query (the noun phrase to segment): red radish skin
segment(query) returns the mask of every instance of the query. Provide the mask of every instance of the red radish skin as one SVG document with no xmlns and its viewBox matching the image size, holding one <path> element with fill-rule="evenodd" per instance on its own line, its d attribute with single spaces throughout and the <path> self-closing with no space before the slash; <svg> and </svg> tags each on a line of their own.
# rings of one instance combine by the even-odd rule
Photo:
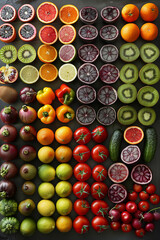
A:
<svg viewBox="0 0 160 240">
<path fill-rule="evenodd" d="M 18 150 L 16 146 L 12 144 L 3 144 L 0 148 L 0 158 L 4 161 L 9 162 L 17 158 L 18 154 Z"/>
<path fill-rule="evenodd" d="M 4 125 L 0 130 L 0 139 L 5 142 L 9 143 L 15 141 L 15 140 L 17 136 L 17 130 L 14 126 L 10 125 Z"/>
<path fill-rule="evenodd" d="M 158 212 L 154 212 L 153 215 L 155 221 L 159 221 L 160 219 L 160 213 Z"/>
<path fill-rule="evenodd" d="M 145 230 L 148 232 L 153 232 L 155 228 L 155 225 L 152 223 L 148 223 L 147 225 L 146 223 Z"/>
<path fill-rule="evenodd" d="M 137 218 L 133 219 L 132 224 L 133 228 L 137 229 L 135 230 L 141 229 L 142 225 L 142 223 L 140 219 L 135 219 Z"/>
<path fill-rule="evenodd" d="M 108 216 L 111 220 L 112 221 L 119 221 L 121 217 L 120 211 L 119 211 L 116 209 L 112 209 L 109 211 L 109 215 Z"/>
<path fill-rule="evenodd" d="M 143 218 L 144 222 L 152 222 L 154 219 L 154 217 L 152 213 L 150 212 L 145 213 L 143 214 Z"/>
</svg>

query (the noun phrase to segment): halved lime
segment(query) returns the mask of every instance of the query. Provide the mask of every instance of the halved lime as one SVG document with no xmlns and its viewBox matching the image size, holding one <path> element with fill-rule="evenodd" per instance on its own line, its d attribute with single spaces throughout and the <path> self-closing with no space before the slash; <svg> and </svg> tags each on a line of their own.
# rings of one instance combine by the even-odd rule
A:
<svg viewBox="0 0 160 240">
<path fill-rule="evenodd" d="M 23 67 L 20 71 L 20 77 L 23 82 L 27 84 L 32 84 L 38 81 L 39 77 L 39 72 L 37 68 L 31 65 L 27 65 Z"/>
<path fill-rule="evenodd" d="M 77 70 L 75 66 L 73 64 L 67 63 L 68 64 L 64 64 L 60 67 L 59 72 L 59 78 L 64 82 L 72 82 L 74 79 L 75 81 L 75 79 L 77 75 Z"/>
<path fill-rule="evenodd" d="M 76 48 L 71 44 L 67 44 L 69 45 L 64 45 L 60 48 L 59 53 L 59 57 L 62 62 L 68 63 L 74 60 L 74 59 L 76 55 Z"/>
</svg>

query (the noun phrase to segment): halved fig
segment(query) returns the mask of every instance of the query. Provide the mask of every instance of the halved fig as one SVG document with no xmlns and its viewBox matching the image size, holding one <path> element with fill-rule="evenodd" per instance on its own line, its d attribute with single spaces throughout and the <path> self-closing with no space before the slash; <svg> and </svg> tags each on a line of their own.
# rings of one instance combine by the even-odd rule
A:
<svg viewBox="0 0 160 240">
<path fill-rule="evenodd" d="M 99 90 L 97 96 L 98 94 L 98 101 L 104 105 L 111 105 L 116 102 L 117 98 L 117 93 L 115 89 L 113 87 L 105 85 L 106 86 L 101 87 Z"/>
<path fill-rule="evenodd" d="M 83 61 L 86 62 L 92 63 L 93 62 L 98 58 L 99 54 L 99 50 L 95 45 L 91 44 L 87 44 L 83 45 L 79 48 L 78 53 L 79 58 Z"/>
<path fill-rule="evenodd" d="M 96 92 L 94 88 L 90 86 L 86 85 L 84 85 L 78 88 L 76 93 L 77 97 L 77 98 L 81 103 L 85 104 L 89 104 L 95 101 L 96 97 Z"/>
<path fill-rule="evenodd" d="M 96 39 L 98 35 L 98 31 L 96 27 L 91 25 L 85 25 L 83 26 L 79 29 L 78 34 L 81 39 L 85 41 L 92 41 Z"/>
<path fill-rule="evenodd" d="M 6 66 L 2 66 L 0 69 L 0 83 L 4 84 L 9 83 L 14 83 L 18 78 L 18 71 L 15 67 L 7 65 Z"/>
<path fill-rule="evenodd" d="M 96 8 L 92 7 L 83 7 L 80 11 L 79 16 L 80 14 L 80 20 L 85 23 L 88 24 L 92 24 L 97 20 L 98 16 L 98 12 Z"/>
<path fill-rule="evenodd" d="M 15 40 L 16 36 L 16 31 L 13 25 L 12 25 L 8 23 L 3 23 L 5 24 L 0 25 L 0 41 L 7 43 L 13 42 Z"/>
<path fill-rule="evenodd" d="M 119 69 L 114 65 L 110 64 L 106 64 L 102 66 L 99 71 L 100 79 L 104 82 L 108 84 L 110 84 L 114 83 L 118 80 L 119 76 L 120 72 L 119 74 Z"/>
<path fill-rule="evenodd" d="M 125 181 L 128 177 L 129 175 L 129 171 L 126 165 L 122 163 L 118 162 L 119 163 L 115 163 L 110 166 L 108 170 L 108 175 L 111 181 L 113 181 L 115 183 L 121 183 Z"/>
<path fill-rule="evenodd" d="M 85 63 L 79 67 L 78 72 L 78 79 L 82 82 L 87 84 L 91 84 L 97 81 L 97 80 L 99 76 L 99 72 L 96 66 L 90 63 Z"/>
<path fill-rule="evenodd" d="M 104 7 L 101 11 L 101 16 L 103 20 L 107 23 L 111 23 L 115 21 L 119 18 L 120 14 L 120 12 L 118 8 L 113 6 L 106 6 L 108 7 Z"/>
<path fill-rule="evenodd" d="M 3 6 L 0 11 L 0 19 L 4 22 L 12 22 L 16 19 L 17 15 L 16 9 L 12 6 L 8 4 L 7 4 Z"/>
<path fill-rule="evenodd" d="M 88 125 L 92 124 L 95 120 L 96 116 L 96 114 L 95 110 L 91 107 L 86 105 L 83 105 L 79 107 L 76 112 L 76 118 L 78 123 L 84 125 Z"/>
<path fill-rule="evenodd" d="M 115 204 L 123 202 L 126 199 L 127 195 L 127 191 L 125 187 L 123 185 L 119 184 L 112 184 L 108 190 L 108 196 L 110 200 L 113 203 L 117 203 Z"/>
<path fill-rule="evenodd" d="M 152 173 L 149 167 L 144 164 L 139 164 L 137 165 L 132 169 L 131 174 L 131 178 L 135 183 L 143 185 L 150 183 L 152 179 Z"/>
<path fill-rule="evenodd" d="M 109 45 L 104 45 L 100 50 L 100 56 L 101 60 L 107 63 L 113 62 L 117 60 L 119 53 L 118 48 L 115 46 L 111 44 L 107 44 Z"/>
<path fill-rule="evenodd" d="M 100 37 L 105 41 L 113 41 L 113 40 L 117 39 L 118 35 L 119 35 L 119 31 L 117 27 L 113 25 L 107 25 L 103 26 L 100 30 Z"/>
<path fill-rule="evenodd" d="M 97 121 L 101 124 L 107 126 L 111 125 L 116 119 L 116 113 L 115 109 L 109 106 L 105 106 L 105 107 L 100 108 L 97 113 Z"/>
<path fill-rule="evenodd" d="M 136 145 L 130 145 L 128 146 L 122 150 L 121 155 L 121 159 L 124 163 L 128 164 L 132 164 L 138 161 L 141 155 L 141 152 L 138 146 Z"/>
</svg>

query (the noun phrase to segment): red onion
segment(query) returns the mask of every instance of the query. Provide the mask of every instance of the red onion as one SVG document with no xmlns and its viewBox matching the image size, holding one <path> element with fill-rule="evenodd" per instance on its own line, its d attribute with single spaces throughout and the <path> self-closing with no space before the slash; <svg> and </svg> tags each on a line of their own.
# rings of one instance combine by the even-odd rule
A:
<svg viewBox="0 0 160 240">
<path fill-rule="evenodd" d="M 6 123 L 4 124 L 8 124 L 15 123 L 17 121 L 18 117 L 18 113 L 16 109 L 12 106 L 8 106 L 8 107 L 3 108 L 0 113 L 0 115 L 2 122 Z"/>
<path fill-rule="evenodd" d="M 0 197 L 3 198 L 9 198 L 13 197 L 16 191 L 16 187 L 15 183 L 9 180 L 1 180 L 0 183 Z"/>
<path fill-rule="evenodd" d="M 36 92 L 33 88 L 27 87 L 23 87 L 25 88 L 21 89 L 20 93 L 20 97 L 21 101 L 25 104 L 28 104 L 32 102 L 36 99 Z"/>
<path fill-rule="evenodd" d="M 17 130 L 14 126 L 10 125 L 4 125 L 0 130 L 0 139 L 3 141 L 9 143 L 7 142 L 12 142 L 16 139 L 17 135 Z"/>
<path fill-rule="evenodd" d="M 36 131 L 34 127 L 32 126 L 31 126 L 27 125 L 29 126 L 24 126 L 20 129 L 20 133 L 19 133 L 21 138 L 22 138 L 23 141 L 33 141 L 36 137 Z"/>
<path fill-rule="evenodd" d="M 24 123 L 29 124 L 35 121 L 37 116 L 37 114 L 34 108 L 33 108 L 29 106 L 23 105 L 19 112 L 19 116 L 20 120 Z"/>
</svg>

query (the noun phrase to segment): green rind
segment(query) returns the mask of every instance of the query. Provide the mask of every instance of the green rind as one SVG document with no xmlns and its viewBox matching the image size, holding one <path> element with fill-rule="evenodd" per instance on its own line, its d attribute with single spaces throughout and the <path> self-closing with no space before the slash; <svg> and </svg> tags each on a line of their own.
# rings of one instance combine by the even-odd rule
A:
<svg viewBox="0 0 160 240">
<path fill-rule="evenodd" d="M 136 108 L 134 108 L 130 106 L 124 106 L 120 108 L 117 113 L 117 118 L 120 124 L 125 125 L 130 125 L 134 123 L 137 119 L 137 113 L 135 109 Z M 131 119 L 127 119 L 127 120 L 122 119 L 122 115 L 124 112 L 128 112 L 126 111 L 131 112 L 132 112 L 133 116 Z"/>
<path fill-rule="evenodd" d="M 159 94 L 157 90 L 153 87 L 149 86 L 144 86 L 146 87 L 142 87 L 138 92 L 137 97 L 138 102 L 143 106 L 148 107 L 153 107 L 158 102 L 159 98 Z M 144 93 L 152 93 L 154 95 L 154 99 L 151 101 L 143 100 L 142 98 Z"/>
<path fill-rule="evenodd" d="M 136 60 L 136 58 L 137 60 L 140 54 L 139 49 L 136 45 L 137 44 L 131 43 L 125 43 L 127 44 L 123 44 L 120 48 L 120 52 L 119 50 L 120 56 L 120 57 L 123 61 L 128 62 L 132 62 Z M 124 55 L 127 53 L 128 50 L 128 56 Z M 129 51 L 131 55 L 132 53 L 132 55 L 129 56 Z M 133 52 L 130 51 L 134 50 L 133 51 Z"/>
<path fill-rule="evenodd" d="M 143 44 L 140 49 L 140 55 L 142 59 L 145 63 L 151 63 L 157 60 L 160 54 L 159 48 L 154 44 L 152 43 L 145 43 L 147 44 Z M 153 55 L 151 56 L 148 55 L 147 57 L 147 52 L 144 51 L 147 51 L 149 48 L 153 50 Z"/>
<path fill-rule="evenodd" d="M 137 81 L 138 79 L 138 69 L 136 65 L 132 64 L 126 64 L 121 68 L 120 73 L 120 78 L 122 82 L 127 83 L 133 83 Z M 134 77 L 129 77 L 131 78 L 127 79 L 125 74 L 127 70 L 132 71 L 134 71 Z"/>
<path fill-rule="evenodd" d="M 152 63 L 148 64 L 147 64 L 142 67 L 139 73 L 139 77 L 141 81 L 145 84 L 150 85 L 157 84 L 155 83 L 159 82 L 160 78 L 160 71 L 158 66 Z M 149 76 L 149 73 L 147 77 L 147 73 L 149 70 L 153 70 L 154 72 L 153 71 L 154 77 L 151 79 L 152 78 L 149 79 L 150 76 L 151 78 L 151 75 Z M 147 78 L 148 77 L 148 80 Z"/>
<path fill-rule="evenodd" d="M 18 57 L 19 61 L 21 61 L 23 63 L 28 63 L 26 64 L 33 62 L 35 60 L 36 56 L 36 51 L 32 45 L 29 44 L 25 44 L 21 46 L 18 50 Z M 24 58 L 22 55 L 22 54 L 24 51 L 25 50 L 29 50 L 32 54 L 33 55 L 28 58 Z"/>
<path fill-rule="evenodd" d="M 116 161 L 118 161 L 120 157 L 120 149 L 123 137 L 123 133 L 122 130 L 118 129 L 114 131 L 111 137 L 109 145 L 110 159 L 115 162 Z"/>
<path fill-rule="evenodd" d="M 17 59 L 17 50 L 15 46 L 11 45 L 7 45 L 3 46 L 0 50 L 0 59 L 3 63 L 8 64 L 10 64 L 16 61 Z M 12 53 L 13 57 L 10 59 L 5 58 L 4 55 L 5 50 L 8 51 L 6 50 L 10 51 L 8 50 L 12 51 Z"/>
<path fill-rule="evenodd" d="M 119 100 L 123 103 L 129 104 L 135 101 L 136 99 L 137 94 L 137 90 L 135 86 L 132 84 L 123 84 L 118 88 L 118 92 L 117 90 Z M 129 90 L 130 88 L 132 92 L 132 96 L 129 98 L 128 96 L 128 98 L 123 95 L 123 92 Z"/>
<path fill-rule="evenodd" d="M 143 156 L 143 160 L 147 163 L 151 162 L 153 159 L 156 151 L 157 145 L 157 134 L 155 129 L 153 128 L 147 128 L 145 132 L 145 140 L 144 147 Z"/>
<path fill-rule="evenodd" d="M 153 108 L 149 108 L 145 107 L 147 108 L 143 108 L 139 110 L 138 115 L 138 119 L 141 124 L 145 126 L 149 126 L 153 124 L 154 124 L 154 123 L 156 119 L 156 113 Z M 146 111 L 147 114 L 147 112 L 151 114 L 151 118 L 147 121 L 144 120 L 143 116 Z"/>
</svg>

